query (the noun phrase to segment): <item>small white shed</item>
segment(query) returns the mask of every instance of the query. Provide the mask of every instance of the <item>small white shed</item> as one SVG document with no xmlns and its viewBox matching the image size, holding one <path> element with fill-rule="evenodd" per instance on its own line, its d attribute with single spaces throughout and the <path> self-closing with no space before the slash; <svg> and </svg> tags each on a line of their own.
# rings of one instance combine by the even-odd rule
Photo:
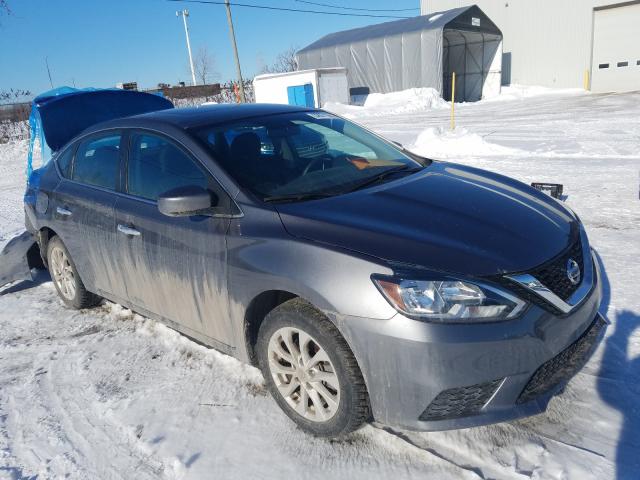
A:
<svg viewBox="0 0 640 480">
<path fill-rule="evenodd" d="M 349 104 L 349 95 L 347 75 L 347 69 L 342 67 L 326 68 L 313 69 L 282 73 L 258 75 L 253 80 L 256 103 L 268 103 L 287 104 L 321 108 L 328 102 Z"/>
</svg>

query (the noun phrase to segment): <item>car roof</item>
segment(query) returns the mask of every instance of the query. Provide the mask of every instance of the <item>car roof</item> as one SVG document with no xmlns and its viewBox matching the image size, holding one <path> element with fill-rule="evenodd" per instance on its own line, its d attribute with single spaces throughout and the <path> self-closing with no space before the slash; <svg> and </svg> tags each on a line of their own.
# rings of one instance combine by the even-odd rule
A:
<svg viewBox="0 0 640 480">
<path fill-rule="evenodd" d="M 184 129 L 206 125 L 230 122 L 255 117 L 297 112 L 312 111 L 316 109 L 305 107 L 280 104 L 220 104 L 218 105 L 203 105 L 198 107 L 176 108 L 136 115 L 101 123 L 94 126 L 86 131 L 97 131 L 105 128 L 128 127 L 143 127 L 147 125 L 166 125 Z"/>
</svg>

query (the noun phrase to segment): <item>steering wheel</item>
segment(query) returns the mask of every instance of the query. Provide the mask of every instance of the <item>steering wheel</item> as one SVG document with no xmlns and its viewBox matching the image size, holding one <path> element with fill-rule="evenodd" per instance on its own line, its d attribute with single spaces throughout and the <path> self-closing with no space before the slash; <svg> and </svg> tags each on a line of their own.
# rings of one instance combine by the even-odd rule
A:
<svg viewBox="0 0 640 480">
<path fill-rule="evenodd" d="M 329 160 L 330 161 L 334 159 L 328 155 L 324 154 L 324 155 L 317 157 L 310 161 L 303 171 L 301 176 L 303 176 L 307 175 L 310 171 L 314 171 L 317 169 L 312 169 L 312 167 L 321 162 L 322 164 L 322 170 L 326 169 L 325 168 L 325 161 Z"/>
</svg>

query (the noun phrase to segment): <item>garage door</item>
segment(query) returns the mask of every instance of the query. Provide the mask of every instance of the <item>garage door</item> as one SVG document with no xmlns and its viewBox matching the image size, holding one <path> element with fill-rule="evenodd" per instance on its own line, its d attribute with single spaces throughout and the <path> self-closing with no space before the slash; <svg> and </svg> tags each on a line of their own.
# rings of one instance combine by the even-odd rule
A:
<svg viewBox="0 0 640 480">
<path fill-rule="evenodd" d="M 592 78 L 592 90 L 599 92 L 640 90 L 640 3 L 603 9 L 594 11 L 594 24 Z"/>
</svg>

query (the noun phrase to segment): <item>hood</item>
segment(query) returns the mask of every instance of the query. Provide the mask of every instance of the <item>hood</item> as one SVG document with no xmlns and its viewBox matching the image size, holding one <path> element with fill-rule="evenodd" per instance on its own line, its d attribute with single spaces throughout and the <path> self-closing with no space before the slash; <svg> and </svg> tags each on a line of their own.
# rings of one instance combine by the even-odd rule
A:
<svg viewBox="0 0 640 480">
<path fill-rule="evenodd" d="M 42 94 L 34 99 L 32 111 L 39 116 L 45 141 L 52 151 L 57 151 L 78 134 L 92 126 L 105 121 L 164 109 L 173 108 L 173 104 L 168 100 L 157 95 L 142 92 L 114 89 L 97 90 L 93 89 L 78 90 L 67 87 L 63 87 Z"/>
<path fill-rule="evenodd" d="M 562 252 L 578 234 L 578 221 L 572 213 L 552 198 L 522 183 L 497 174 L 449 163 L 435 162 L 421 172 L 371 188 L 335 197 L 305 202 L 282 204 L 276 206 L 286 229 L 291 235 L 355 251 L 389 261 L 414 265 L 445 272 L 477 276 L 526 271 L 541 264 Z"/>
</svg>

